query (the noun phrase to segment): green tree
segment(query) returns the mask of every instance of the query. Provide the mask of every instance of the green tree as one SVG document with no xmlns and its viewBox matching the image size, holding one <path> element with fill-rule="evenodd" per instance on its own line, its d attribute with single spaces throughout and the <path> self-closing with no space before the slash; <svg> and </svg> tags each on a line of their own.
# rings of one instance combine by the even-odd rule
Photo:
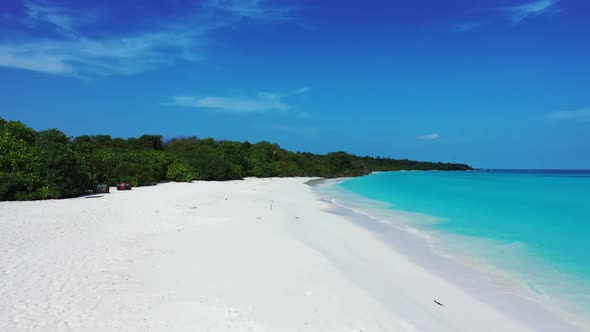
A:
<svg viewBox="0 0 590 332">
<path fill-rule="evenodd" d="M 281 148 L 278 146 L 264 141 L 255 144 L 251 146 L 250 152 L 247 158 L 248 168 L 250 171 L 250 175 L 257 177 L 271 177 L 279 175 L 276 170 L 273 164 L 277 151 Z"/>
<path fill-rule="evenodd" d="M 15 132 L 14 128 L 23 124 L 16 125 L 9 122 L 0 125 L 0 200 L 21 200 L 38 199 L 38 189 L 41 187 L 43 179 L 40 173 L 41 165 L 41 160 L 38 149 Z"/>
<path fill-rule="evenodd" d="M 198 178 L 199 178 L 198 174 L 195 174 L 193 170 L 189 164 L 183 161 L 175 160 L 168 166 L 166 178 L 172 181 L 183 182 L 189 182 Z"/>
<path fill-rule="evenodd" d="M 43 184 L 43 193 L 41 198 L 60 198 L 77 196 L 94 187 L 95 183 L 92 178 L 89 168 L 77 152 L 72 149 L 72 145 L 69 138 L 63 133 L 56 129 L 50 129 L 38 133 L 37 144 L 42 162 L 41 175 L 44 179 Z"/>
</svg>

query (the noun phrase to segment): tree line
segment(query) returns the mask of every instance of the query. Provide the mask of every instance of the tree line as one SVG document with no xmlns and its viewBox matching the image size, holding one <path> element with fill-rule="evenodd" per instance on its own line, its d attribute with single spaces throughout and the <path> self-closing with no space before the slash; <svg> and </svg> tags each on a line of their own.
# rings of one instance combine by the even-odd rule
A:
<svg viewBox="0 0 590 332">
<path fill-rule="evenodd" d="M 211 138 L 201 139 L 193 137 L 165 140 L 160 135 L 144 135 L 138 138 L 121 139 L 105 135 L 87 135 L 71 138 L 55 128 L 38 132 L 17 121 L 6 121 L 0 117 L 0 200 L 27 200 L 67 198 L 82 195 L 102 183 L 113 186 L 120 182 L 129 182 L 134 186 L 152 185 L 162 181 L 172 181 L 187 182 L 195 180 L 218 181 L 240 179 L 247 177 L 348 177 L 365 175 L 375 171 L 418 170 L 470 170 L 469 166 L 464 164 L 423 162 L 385 158 L 361 157 L 342 152 L 335 152 L 322 155 L 304 152 L 292 152 L 265 141 L 253 144 L 248 142 L 220 141 Z"/>
</svg>

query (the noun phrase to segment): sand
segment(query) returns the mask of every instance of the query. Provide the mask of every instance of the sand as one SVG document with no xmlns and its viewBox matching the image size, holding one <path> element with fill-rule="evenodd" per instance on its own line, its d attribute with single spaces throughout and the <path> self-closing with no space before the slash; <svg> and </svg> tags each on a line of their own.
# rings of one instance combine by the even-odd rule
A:
<svg viewBox="0 0 590 332">
<path fill-rule="evenodd" d="M 247 179 L 243 181 L 216 182 L 167 183 L 120 192 L 58 201 L 0 202 L 0 331 L 470 331 L 534 331 L 543 329 L 543 324 L 518 319 L 518 311 L 511 316 L 457 283 L 432 271 L 386 243 L 372 231 L 331 210 L 330 203 L 318 199 L 307 184 L 308 179 Z"/>
</svg>

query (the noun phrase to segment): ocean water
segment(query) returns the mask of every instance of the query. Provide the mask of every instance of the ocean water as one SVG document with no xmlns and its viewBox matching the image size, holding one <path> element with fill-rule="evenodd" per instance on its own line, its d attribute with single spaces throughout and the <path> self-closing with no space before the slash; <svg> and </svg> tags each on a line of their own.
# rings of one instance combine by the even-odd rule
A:
<svg viewBox="0 0 590 332">
<path fill-rule="evenodd" d="M 414 229 L 437 239 L 437 247 L 441 251 L 520 282 L 537 300 L 552 303 L 560 309 L 575 316 L 585 318 L 590 317 L 590 171 L 542 171 L 493 170 L 487 171 L 452 172 L 391 172 L 377 173 L 340 182 L 336 187 L 373 200 L 383 202 L 388 209 L 406 213 L 410 212 L 411 218 L 405 218 L 404 223 Z"/>
</svg>

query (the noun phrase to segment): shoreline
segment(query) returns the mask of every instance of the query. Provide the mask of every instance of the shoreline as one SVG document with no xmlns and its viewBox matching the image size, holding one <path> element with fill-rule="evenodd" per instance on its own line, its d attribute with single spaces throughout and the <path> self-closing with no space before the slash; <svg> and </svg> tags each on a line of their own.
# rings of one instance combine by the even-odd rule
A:
<svg viewBox="0 0 590 332">
<path fill-rule="evenodd" d="M 580 313 L 576 314 L 560 309 L 558 305 L 550 305 L 538 298 L 538 294 L 534 294 L 525 280 L 518 279 L 513 275 L 488 264 L 484 264 L 469 257 L 459 257 L 454 253 L 449 252 L 436 233 L 415 228 L 410 225 L 416 214 L 422 218 L 430 216 L 390 209 L 387 203 L 372 200 L 355 193 L 336 187 L 337 183 L 351 178 L 341 179 L 328 179 L 310 185 L 316 188 L 316 194 L 322 200 L 333 205 L 333 213 L 344 216 L 352 222 L 373 232 L 375 236 L 388 245 L 394 250 L 401 253 L 429 271 L 461 288 L 475 297 L 491 305 L 497 310 L 510 317 L 524 322 L 536 331 L 553 331 L 557 330 L 584 331 L 588 329 L 588 323 Z M 456 235 L 456 241 L 465 241 L 469 238 Z M 361 200 L 361 204 L 352 204 L 352 200 Z M 330 189 L 322 191 L 322 186 Z M 539 317 L 543 317 L 543 321 L 539 323 Z"/>
<path fill-rule="evenodd" d="M 379 238 L 378 233 L 355 220 L 315 194 L 314 189 L 306 184 L 313 178 L 249 179 L 243 181 L 168 183 L 121 192 L 116 191 L 91 199 L 81 197 L 62 201 L 0 202 L 0 303 L 0 330 L 147 331 L 457 331 L 577 331 L 568 325 L 560 325 L 543 316 L 529 322 L 506 314 L 469 290 L 439 276 L 431 267 L 411 260 L 406 254 Z"/>
</svg>

